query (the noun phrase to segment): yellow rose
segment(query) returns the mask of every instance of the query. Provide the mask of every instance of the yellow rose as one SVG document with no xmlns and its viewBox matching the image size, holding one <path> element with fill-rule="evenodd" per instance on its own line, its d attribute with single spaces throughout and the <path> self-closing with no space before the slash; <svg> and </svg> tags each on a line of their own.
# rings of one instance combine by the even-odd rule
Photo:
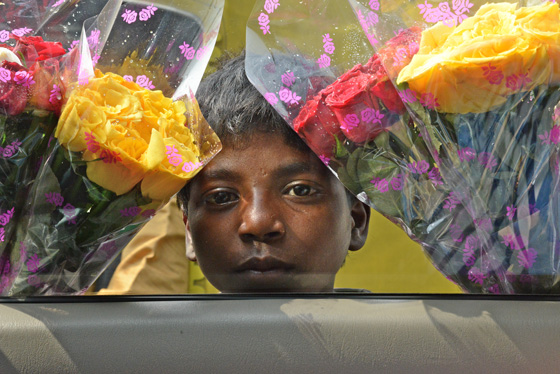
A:
<svg viewBox="0 0 560 374">
<path fill-rule="evenodd" d="M 82 152 L 82 157 L 87 163 L 87 176 L 93 182 L 120 195 L 126 193 L 140 183 L 143 195 L 154 200 L 164 201 L 171 197 L 191 178 L 198 172 L 206 155 L 201 152 L 193 133 L 187 125 L 198 127 L 199 123 L 187 122 L 185 102 L 179 101 L 174 102 L 159 91 L 150 91 L 115 74 L 96 71 L 95 77 L 91 79 L 88 84 L 75 87 L 63 109 L 55 134 L 61 145 L 73 152 Z M 219 141 L 213 137 L 213 150 L 219 149 Z M 189 112 L 193 108 L 199 112 L 198 106 L 189 102 Z M 196 121 L 204 121 L 201 115 L 196 115 Z"/>
<path fill-rule="evenodd" d="M 452 113 L 485 112 L 503 104 L 511 94 L 528 91 L 541 84 L 557 84 L 560 80 L 560 13 L 558 3 L 547 2 L 537 6 L 517 8 L 516 4 L 504 3 L 487 4 L 481 7 L 477 13 L 456 27 L 451 27 L 439 23 L 423 32 L 419 50 L 410 63 L 399 74 L 397 84 L 408 83 L 410 89 L 418 93 L 423 99 L 433 97 L 437 102 L 437 111 Z"/>
</svg>

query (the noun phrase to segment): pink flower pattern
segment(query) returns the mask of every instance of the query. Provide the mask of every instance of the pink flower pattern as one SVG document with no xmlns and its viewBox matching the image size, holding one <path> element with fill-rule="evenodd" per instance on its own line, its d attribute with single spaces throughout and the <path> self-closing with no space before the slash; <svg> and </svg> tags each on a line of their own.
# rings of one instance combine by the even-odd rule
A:
<svg viewBox="0 0 560 374">
<path fill-rule="evenodd" d="M 4 68 L 0 68 L 0 81 L 5 82 L 7 82 L 11 80 L 11 75 L 10 70 Z"/>
<path fill-rule="evenodd" d="M 331 58 L 326 54 L 322 54 L 317 61 L 317 64 L 318 62 L 320 68 L 325 68 L 330 66 L 331 62 Z"/>
<path fill-rule="evenodd" d="M 435 109 L 440 106 L 437 100 L 432 93 L 425 93 L 423 94 L 422 94 L 419 100 L 422 105 L 429 109 Z"/>
<path fill-rule="evenodd" d="M 10 39 L 10 33 L 6 30 L 0 30 L 0 42 L 4 43 Z"/>
<path fill-rule="evenodd" d="M 180 165 L 183 161 L 182 157 L 178 152 L 178 151 L 175 146 L 166 146 L 167 151 L 166 151 L 168 162 L 172 165 L 176 167 Z"/>
<path fill-rule="evenodd" d="M 525 268 L 531 268 L 536 261 L 537 255 L 536 249 L 530 248 L 529 249 L 521 251 L 518 252 L 517 258 L 519 265 Z"/>
<path fill-rule="evenodd" d="M 385 118 L 384 117 L 384 113 L 383 115 L 379 110 L 376 110 L 371 108 L 367 108 L 360 112 L 362 121 L 366 123 L 377 123 L 382 124 L 381 119 Z"/>
<path fill-rule="evenodd" d="M 448 2 L 440 2 L 436 8 L 426 0 L 424 4 L 419 4 L 420 13 L 425 21 L 430 23 L 434 23 L 442 21 L 446 26 L 453 27 L 459 24 L 468 17 L 465 13 L 469 13 L 473 5 L 469 0 L 453 0 L 451 9 Z"/>
<path fill-rule="evenodd" d="M 370 9 L 376 11 L 378 11 L 380 8 L 380 4 L 379 0 L 370 0 L 369 3 Z"/>
<path fill-rule="evenodd" d="M 30 33 L 33 31 L 32 29 L 25 27 L 21 28 L 20 28 L 12 30 L 12 33 L 15 35 L 20 37 Z"/>
<path fill-rule="evenodd" d="M 517 208 L 516 208 L 512 205 L 507 207 L 507 211 L 506 216 L 510 219 L 508 220 L 512 221 L 515 215 Z"/>
<path fill-rule="evenodd" d="M 487 81 L 491 84 L 496 85 L 500 85 L 504 78 L 503 72 L 496 70 L 497 68 L 489 63 L 488 66 L 482 67 L 483 72 L 483 76 L 486 77 Z"/>
<path fill-rule="evenodd" d="M 285 87 L 283 87 L 279 92 L 279 99 L 288 104 L 298 104 L 301 99 L 301 97 L 297 96 L 298 95 Z"/>
<path fill-rule="evenodd" d="M 56 192 L 45 193 L 46 201 L 49 203 L 55 206 L 62 206 L 64 199 L 62 195 L 60 193 Z"/>
<path fill-rule="evenodd" d="M 35 81 L 33 79 L 33 75 L 29 72 L 25 71 L 21 70 L 23 71 L 18 71 L 14 76 L 14 81 L 18 84 L 28 88 L 32 86 L 31 85 L 35 84 Z"/>
<path fill-rule="evenodd" d="M 136 83 L 140 86 L 144 88 L 152 90 L 156 88 L 155 87 L 146 75 L 140 75 L 136 77 Z"/>
<path fill-rule="evenodd" d="M 29 272 L 35 273 L 39 271 L 40 265 L 40 260 L 37 254 L 35 254 L 29 258 L 26 263 Z"/>
<path fill-rule="evenodd" d="M 430 166 L 428 162 L 424 160 L 420 160 L 422 161 L 415 162 L 408 164 L 408 167 L 410 171 L 414 174 L 422 174 L 426 173 L 429 169 Z"/>
<path fill-rule="evenodd" d="M 295 83 L 296 77 L 295 77 L 293 72 L 287 72 L 281 76 L 281 80 L 284 85 L 288 87 L 292 86 Z"/>
<path fill-rule="evenodd" d="M 408 103 L 413 103 L 417 101 L 416 94 L 410 89 L 406 89 L 398 92 L 403 102 Z"/>
<path fill-rule="evenodd" d="M 482 272 L 480 269 L 474 267 L 469 270 L 468 275 L 468 279 L 475 283 L 482 285 L 486 277 Z"/>
<path fill-rule="evenodd" d="M 330 158 L 328 156 L 324 155 L 319 155 L 320 160 L 326 165 L 328 166 L 330 162 Z"/>
<path fill-rule="evenodd" d="M 114 163 L 121 162 L 122 160 L 119 153 L 118 152 L 105 149 L 103 149 L 100 155 L 100 157 L 103 161 L 105 163 Z"/>
<path fill-rule="evenodd" d="M 60 87 L 54 83 L 53 88 L 50 92 L 49 100 L 52 104 L 56 104 L 62 100 L 62 97 Z"/>
<path fill-rule="evenodd" d="M 323 35 L 323 47 L 325 52 L 332 55 L 334 53 L 335 49 L 335 44 L 334 46 L 333 40 L 330 36 L 330 34 L 326 33 L 328 34 Z"/>
<path fill-rule="evenodd" d="M 78 212 L 78 211 L 72 204 L 68 203 L 63 207 L 63 213 L 65 217 L 68 222 L 68 224 L 72 224 L 76 225 L 77 224 L 76 220 Z"/>
<path fill-rule="evenodd" d="M 278 103 L 278 99 L 275 93 L 273 93 L 269 92 L 264 95 L 265 99 L 272 105 L 274 106 L 275 105 Z"/>
<path fill-rule="evenodd" d="M 180 49 L 183 56 L 188 60 L 192 60 L 195 56 L 196 51 L 195 50 L 193 47 L 188 44 L 184 42 L 183 43 L 179 48 Z"/>
<path fill-rule="evenodd" d="M 124 13 L 121 16 L 126 23 L 130 24 L 134 23 L 137 19 L 137 12 L 133 10 L 125 9 Z"/>
<path fill-rule="evenodd" d="M 355 128 L 359 125 L 360 121 L 359 117 L 355 114 L 349 114 L 344 117 L 344 119 L 340 125 L 340 129 L 347 131 L 351 130 Z"/>
<path fill-rule="evenodd" d="M 263 31 L 263 34 L 270 34 L 270 29 L 269 24 L 270 22 L 269 17 L 267 14 L 263 13 L 262 12 L 258 18 L 258 22 L 262 31 Z"/>
<path fill-rule="evenodd" d="M 9 223 L 15 212 L 15 207 L 13 207 L 13 208 L 0 215 L 0 226 L 5 226 Z"/>
<path fill-rule="evenodd" d="M 267 13 L 271 14 L 272 13 L 277 9 L 280 4 L 279 5 L 279 0 L 266 0 L 265 2 L 264 9 Z"/>
<path fill-rule="evenodd" d="M 155 12 L 158 8 L 154 6 L 152 4 L 147 7 L 141 10 L 139 14 L 139 19 L 142 21 L 146 21 L 152 17 L 155 13 Z"/>
<path fill-rule="evenodd" d="M 94 154 L 98 152 L 99 152 L 100 148 L 101 148 L 99 143 L 97 142 L 93 133 L 85 131 L 84 136 L 85 134 L 84 139 L 86 142 L 87 150 Z"/>
</svg>

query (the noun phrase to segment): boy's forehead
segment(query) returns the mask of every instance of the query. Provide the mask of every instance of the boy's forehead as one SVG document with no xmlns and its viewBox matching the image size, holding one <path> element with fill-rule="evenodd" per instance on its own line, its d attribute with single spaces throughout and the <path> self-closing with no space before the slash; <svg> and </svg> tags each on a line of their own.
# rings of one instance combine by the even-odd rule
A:
<svg viewBox="0 0 560 374">
<path fill-rule="evenodd" d="M 303 173 L 309 173 L 319 175 L 324 178 L 335 177 L 313 152 L 307 148 L 297 147 L 291 144 L 279 134 L 257 133 L 242 142 L 236 142 L 224 141 L 221 150 L 210 163 L 203 168 L 200 173 L 203 179 L 225 179 L 232 180 L 240 177 L 240 174 L 255 173 L 274 173 L 273 177 L 280 177 Z"/>
</svg>

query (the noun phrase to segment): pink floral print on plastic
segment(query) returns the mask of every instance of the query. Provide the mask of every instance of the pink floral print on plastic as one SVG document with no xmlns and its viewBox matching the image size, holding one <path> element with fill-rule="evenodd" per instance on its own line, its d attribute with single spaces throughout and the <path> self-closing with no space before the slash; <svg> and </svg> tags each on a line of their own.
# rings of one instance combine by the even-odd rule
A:
<svg viewBox="0 0 560 374">
<path fill-rule="evenodd" d="M 159 9 L 152 4 L 148 6 L 140 11 L 139 15 L 139 19 L 142 21 L 146 21 L 152 17 L 155 13 L 155 12 L 157 9 Z"/>
<path fill-rule="evenodd" d="M 182 157 L 178 152 L 177 148 L 174 146 L 166 146 L 167 151 L 166 152 L 168 161 L 171 165 L 176 167 L 180 165 L 183 161 Z"/>
<path fill-rule="evenodd" d="M 62 100 L 62 96 L 60 88 L 58 85 L 54 84 L 53 87 L 53 88 L 50 92 L 49 100 L 52 104 L 56 104 Z"/>
<path fill-rule="evenodd" d="M 13 156 L 17 153 L 19 149 L 22 144 L 19 140 L 15 140 L 9 145 L 4 148 L 0 147 L 0 155 L 4 158 L 9 158 Z"/>
<path fill-rule="evenodd" d="M 28 284 L 34 287 L 39 288 L 41 287 L 42 283 L 39 277 L 35 274 L 28 276 Z"/>
<path fill-rule="evenodd" d="M 450 192 L 448 197 L 444 203 L 444 209 L 446 209 L 450 211 L 455 209 L 458 204 L 460 204 L 461 201 L 456 193 L 452 191 L 453 192 Z"/>
<path fill-rule="evenodd" d="M 331 160 L 328 156 L 324 155 L 319 155 L 320 160 L 327 166 L 328 166 Z"/>
<path fill-rule="evenodd" d="M 271 14 L 272 13 L 277 9 L 280 4 L 279 5 L 279 0 L 266 0 L 265 2 L 264 9 L 267 13 Z"/>
<path fill-rule="evenodd" d="M 422 160 L 417 162 L 413 162 L 409 164 L 408 165 L 409 170 L 414 174 L 423 174 L 427 172 L 428 172 L 430 166 L 428 162 L 424 160 Z"/>
<path fill-rule="evenodd" d="M 468 279 L 473 282 L 482 285 L 486 277 L 479 268 L 474 267 L 469 270 L 468 275 Z"/>
<path fill-rule="evenodd" d="M 318 59 L 317 62 L 318 63 L 320 68 L 325 68 L 330 66 L 331 62 L 331 58 L 326 54 L 322 54 Z"/>
<path fill-rule="evenodd" d="M 404 182 L 403 178 L 401 174 L 398 175 L 398 176 L 390 180 L 391 188 L 395 191 L 401 191 L 403 188 Z"/>
<path fill-rule="evenodd" d="M 432 93 L 426 93 L 422 94 L 419 100 L 421 104 L 425 107 L 429 109 L 435 109 L 440 106 L 439 105 L 438 101 Z"/>
<path fill-rule="evenodd" d="M 141 76 L 137 76 L 136 81 L 137 84 L 142 87 L 148 89 L 152 90 L 156 88 L 155 87 L 152 83 L 152 82 L 148 77 L 144 75 L 139 75 Z"/>
<path fill-rule="evenodd" d="M 528 76 L 528 74 L 520 74 L 518 75 L 514 74 L 512 75 L 507 77 L 506 80 L 506 87 L 510 89 L 511 90 L 516 91 L 520 90 L 528 84 L 532 82 L 532 81 Z"/>
<path fill-rule="evenodd" d="M 404 102 L 407 103 L 412 103 L 417 102 L 417 98 L 415 93 L 410 89 L 407 88 L 407 89 L 400 91 L 398 91 L 399 95 Z"/>
<path fill-rule="evenodd" d="M 560 126 L 556 125 L 550 130 L 550 131 L 544 134 L 538 135 L 542 142 L 542 144 L 554 144 L 556 145 L 560 143 Z"/>
<path fill-rule="evenodd" d="M 68 49 L 68 51 L 70 51 L 76 46 L 79 44 L 79 40 L 73 40 Z"/>
<path fill-rule="evenodd" d="M 498 163 L 496 159 L 491 153 L 485 152 L 481 152 L 478 156 L 478 158 L 479 164 L 487 169 L 493 169 Z"/>
<path fill-rule="evenodd" d="M 281 80 L 284 85 L 288 87 L 292 86 L 295 83 L 296 79 L 296 78 L 293 72 L 287 72 L 281 76 Z"/>
<path fill-rule="evenodd" d="M 52 8 L 57 7 L 61 5 L 66 1 L 64 0 L 59 0 L 51 6 L 54 7 Z"/>
<path fill-rule="evenodd" d="M 517 258 L 519 265 L 525 268 L 531 268 L 536 261 L 537 257 L 537 251 L 532 248 L 528 248 L 530 249 L 520 251 L 517 255 Z"/>
<path fill-rule="evenodd" d="M 516 236 L 512 234 L 507 234 L 503 236 L 501 243 L 505 245 L 507 247 L 513 250 L 519 250 L 525 247 L 524 241 L 522 235 Z"/>
<path fill-rule="evenodd" d="M 196 58 L 197 60 L 201 60 L 206 54 L 207 50 L 208 52 L 208 48 L 207 46 L 203 46 L 197 50 L 196 54 Z"/>
<path fill-rule="evenodd" d="M 428 177 L 434 186 L 441 185 L 443 185 L 442 178 L 439 170 L 437 167 L 433 167 L 432 170 L 429 171 L 428 176 Z"/>
<path fill-rule="evenodd" d="M 114 163 L 121 162 L 122 160 L 119 153 L 115 151 L 105 149 L 101 151 L 100 158 L 104 163 Z"/>
<path fill-rule="evenodd" d="M 369 6 L 371 10 L 376 11 L 380 10 L 380 5 L 379 0 L 370 0 L 369 2 Z"/>
<path fill-rule="evenodd" d="M 369 17 L 365 17 L 362 12 L 358 9 L 356 14 L 359 22 L 371 45 L 374 46 L 379 42 L 375 36 L 373 30 L 370 33 L 370 29 L 374 29 L 373 28 L 371 24 L 368 21 Z"/>
<path fill-rule="evenodd" d="M 137 19 L 137 12 L 133 10 L 125 9 L 124 13 L 120 15 L 123 19 L 123 21 L 129 24 L 130 24 L 134 23 Z"/>
<path fill-rule="evenodd" d="M 40 267 L 40 259 L 37 254 L 35 254 L 29 258 L 26 263 L 28 271 L 35 273 L 39 271 Z"/>
<path fill-rule="evenodd" d="M 512 205 L 513 206 L 508 206 L 507 209 L 506 215 L 511 222 L 515 216 L 515 214 L 517 210 L 517 208 L 516 208 Z"/>
<path fill-rule="evenodd" d="M 134 206 L 120 210 L 121 216 L 122 217 L 133 217 L 138 216 L 141 212 L 141 208 L 137 206 Z"/>
<path fill-rule="evenodd" d="M 95 153 L 99 152 L 100 148 L 101 148 L 99 143 L 97 142 L 93 133 L 85 131 L 84 135 L 86 135 L 84 137 L 88 151 L 89 151 L 95 154 Z"/>
<path fill-rule="evenodd" d="M 301 99 L 301 97 L 297 96 L 298 95 L 285 87 L 284 87 L 278 92 L 280 100 L 286 103 L 287 104 L 298 104 Z"/>
<path fill-rule="evenodd" d="M 269 92 L 264 95 L 264 98 L 273 106 L 277 104 L 279 100 L 278 99 L 275 93 L 273 93 Z"/>
<path fill-rule="evenodd" d="M 464 247 L 466 248 L 463 251 L 463 255 L 462 259 L 464 264 L 469 267 L 473 266 L 476 262 L 476 258 L 475 253 L 473 248 Z"/>
<path fill-rule="evenodd" d="M 0 215 L 0 226 L 6 226 L 10 221 L 12 219 L 15 212 L 15 207 L 13 207 L 13 208 L 5 212 Z"/>
<path fill-rule="evenodd" d="M 369 108 L 362 110 L 360 114 L 361 116 L 361 120 L 365 122 L 366 123 L 376 123 L 380 124 L 383 122 L 381 121 L 384 117 L 384 114 L 381 113 L 381 111 L 370 108 Z"/>
<path fill-rule="evenodd" d="M 500 289 L 498 284 L 495 284 L 489 287 L 488 288 L 489 291 L 493 294 L 501 294 Z"/>
<path fill-rule="evenodd" d="M 333 54 L 335 50 L 335 46 L 333 42 L 333 39 L 331 38 L 329 33 L 323 35 L 323 47 L 325 52 L 332 55 Z"/>
<path fill-rule="evenodd" d="M 183 42 L 183 44 L 178 48 L 180 49 L 183 56 L 188 60 L 192 60 L 195 56 L 196 50 L 191 46 L 185 42 Z"/>
<path fill-rule="evenodd" d="M 4 227 L 0 227 L 0 242 L 4 242 L 5 240 L 5 231 Z"/>
<path fill-rule="evenodd" d="M 370 28 L 372 28 L 379 22 L 379 18 L 377 14 L 373 12 L 368 12 L 365 18 L 365 20 L 366 22 Z"/>
<path fill-rule="evenodd" d="M 347 131 L 351 130 L 357 127 L 360 123 L 360 118 L 355 114 L 349 114 L 344 117 L 344 119 L 340 125 L 340 129 Z"/>
<path fill-rule="evenodd" d="M 33 31 L 32 29 L 25 27 L 21 28 L 20 28 L 12 30 L 12 33 L 15 35 L 20 37 L 30 33 Z"/>
<path fill-rule="evenodd" d="M 0 30 L 0 42 L 4 43 L 10 39 L 10 33 L 6 30 Z"/>
<path fill-rule="evenodd" d="M 465 148 L 457 150 L 460 161 L 465 162 L 471 161 L 477 158 L 476 151 L 471 148 L 467 147 Z"/>
<path fill-rule="evenodd" d="M 0 68 L 0 81 L 5 82 L 7 82 L 11 80 L 11 75 L 10 70 L 4 68 Z"/>
<path fill-rule="evenodd" d="M 78 211 L 72 204 L 68 203 L 63 207 L 63 213 L 68 223 L 68 224 L 72 224 L 76 225 L 77 224 L 76 220 L 78 212 Z"/>
<path fill-rule="evenodd" d="M 483 73 L 483 75 L 487 80 L 490 84 L 496 85 L 500 85 L 504 79 L 504 75 L 502 71 L 498 70 L 495 66 L 493 66 L 489 62 L 488 66 L 482 67 Z"/>
<path fill-rule="evenodd" d="M 270 22 L 269 17 L 267 14 L 263 13 L 261 13 L 258 18 L 258 22 L 260 26 L 260 28 L 263 32 L 263 34 L 270 34 L 270 30 L 269 23 Z"/>
<path fill-rule="evenodd" d="M 183 165 L 182 170 L 187 173 L 190 172 L 194 171 L 202 167 L 202 163 L 200 162 L 192 163 L 194 162 L 185 162 Z"/>
<path fill-rule="evenodd" d="M 88 43 L 89 47 L 93 49 L 94 48 L 99 44 L 100 30 L 95 28 L 87 38 Z"/>
<path fill-rule="evenodd" d="M 130 75 L 124 75 L 123 78 L 125 81 L 132 82 L 134 81 L 134 77 Z"/>
<path fill-rule="evenodd" d="M 431 23 L 442 22 L 449 27 L 453 27 L 459 24 L 468 18 L 467 14 L 474 5 L 467 0 L 452 0 L 452 8 L 450 7 L 448 2 L 440 2 L 436 8 L 426 0 L 424 4 L 419 4 L 420 13 L 425 21 Z"/>
<path fill-rule="evenodd" d="M 145 218 L 149 218 L 154 216 L 156 212 L 155 209 L 145 209 L 141 214 L 141 216 Z"/>
<path fill-rule="evenodd" d="M 60 193 L 56 192 L 51 192 L 49 193 L 45 193 L 45 197 L 47 202 L 55 206 L 62 206 L 63 202 L 64 202 L 64 198 Z"/>
<path fill-rule="evenodd" d="M 33 79 L 33 75 L 29 72 L 25 71 L 21 70 L 23 71 L 18 71 L 14 76 L 14 81 L 18 84 L 28 88 L 32 86 L 35 82 Z"/>
</svg>

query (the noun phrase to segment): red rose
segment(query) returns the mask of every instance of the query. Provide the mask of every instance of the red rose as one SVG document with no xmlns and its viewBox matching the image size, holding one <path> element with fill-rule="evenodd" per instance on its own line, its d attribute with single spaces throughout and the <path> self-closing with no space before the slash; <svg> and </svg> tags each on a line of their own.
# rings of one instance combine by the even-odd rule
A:
<svg viewBox="0 0 560 374">
<path fill-rule="evenodd" d="M 32 66 L 37 61 L 43 61 L 51 58 L 60 56 L 65 54 L 66 52 L 61 43 L 57 42 L 46 42 L 39 36 L 24 36 L 20 37 L 13 35 L 17 42 L 13 50 L 16 55 L 23 56 L 24 62 L 28 67 Z"/>
<path fill-rule="evenodd" d="M 6 115 L 15 115 L 23 112 L 27 104 L 28 93 L 28 89 L 25 85 L 16 83 L 14 79 L 16 73 L 23 71 L 23 72 L 27 72 L 27 70 L 18 64 L 4 61 L 2 65 L 2 72 L 0 82 L 0 108 Z M 5 79 L 9 73 L 10 79 Z"/>
<path fill-rule="evenodd" d="M 418 51 L 422 30 L 420 27 L 412 27 L 402 31 L 396 36 L 388 41 L 385 46 L 378 53 L 382 63 L 391 78 L 396 78 L 402 69 L 409 64 L 412 58 Z"/>
<path fill-rule="evenodd" d="M 384 128 L 382 122 L 373 119 L 381 119 L 385 116 L 381 113 L 381 107 L 375 97 L 374 98 L 369 89 L 377 83 L 376 78 L 370 74 L 366 74 L 361 71 L 362 66 L 356 66 L 340 77 L 332 86 L 332 92 L 326 97 L 325 102 L 327 106 L 331 109 L 338 119 L 342 131 L 346 137 L 356 143 L 363 143 L 375 138 Z"/>
<path fill-rule="evenodd" d="M 305 104 L 294 121 L 294 129 L 300 136 L 317 155 L 329 157 L 333 156 L 336 145 L 335 136 L 340 133 L 340 128 L 335 116 L 322 102 L 322 94 L 319 94 Z"/>
</svg>

